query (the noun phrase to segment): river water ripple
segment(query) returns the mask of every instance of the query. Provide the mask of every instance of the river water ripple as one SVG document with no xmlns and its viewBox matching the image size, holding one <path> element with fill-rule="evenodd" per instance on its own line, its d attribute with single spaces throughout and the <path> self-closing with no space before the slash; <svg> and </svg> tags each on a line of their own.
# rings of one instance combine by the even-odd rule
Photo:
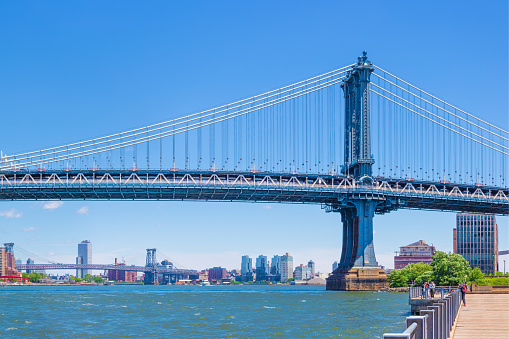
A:
<svg viewBox="0 0 509 339">
<path fill-rule="evenodd" d="M 325 291 L 325 286 L 297 286 L 275 285 L 265 286 L 245 285 L 241 286 L 60 286 L 0 287 L 0 337 L 61 338 L 115 338 L 132 337 L 155 338 L 221 338 L 230 337 L 234 338 L 299 337 L 380 338 L 384 332 L 404 332 L 405 317 L 409 315 L 408 295 L 404 293 L 341 292 Z"/>
</svg>

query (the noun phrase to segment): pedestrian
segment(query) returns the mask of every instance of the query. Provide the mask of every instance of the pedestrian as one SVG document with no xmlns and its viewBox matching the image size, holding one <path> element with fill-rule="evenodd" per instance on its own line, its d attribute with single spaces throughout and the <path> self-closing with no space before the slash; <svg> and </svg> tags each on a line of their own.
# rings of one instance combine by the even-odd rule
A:
<svg viewBox="0 0 509 339">
<path fill-rule="evenodd" d="M 459 288 L 460 290 L 463 303 L 463 306 L 466 306 L 466 302 L 465 297 L 467 291 L 467 287 L 466 282 L 464 282 L 459 284 Z"/>
<path fill-rule="evenodd" d="M 429 286 L 430 294 L 431 298 L 434 298 L 435 289 L 435 285 L 433 281 L 432 280 Z"/>
</svg>

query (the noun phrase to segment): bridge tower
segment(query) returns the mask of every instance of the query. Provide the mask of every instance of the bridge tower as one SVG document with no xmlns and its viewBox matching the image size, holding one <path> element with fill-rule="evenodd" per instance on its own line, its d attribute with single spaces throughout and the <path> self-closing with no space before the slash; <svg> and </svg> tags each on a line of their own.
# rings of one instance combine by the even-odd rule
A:
<svg viewBox="0 0 509 339">
<path fill-rule="evenodd" d="M 147 249 L 146 261 L 146 265 L 144 266 L 148 269 L 144 272 L 145 275 L 144 280 L 144 284 L 151 285 L 159 284 L 158 283 L 158 278 L 157 267 L 158 265 L 156 255 L 156 250 L 157 249 L 153 248 L 151 249 Z"/>
<path fill-rule="evenodd" d="M 349 196 L 332 207 L 332 212 L 340 212 L 343 225 L 343 239 L 341 259 L 338 267 L 327 280 L 327 290 L 375 290 L 387 286 L 387 278 L 384 271 L 380 269 L 376 260 L 373 244 L 373 220 L 375 209 L 386 201 L 377 200 L 372 197 L 357 194 Z M 353 66 L 341 86 L 344 92 L 345 104 L 345 162 L 343 168 L 343 174 L 353 177 L 361 185 L 371 186 L 374 181 L 372 177 L 372 167 L 374 160 L 371 154 L 370 121 L 369 85 L 371 73 L 375 70 L 372 63 L 367 59 L 367 51 L 363 51 L 363 56 L 358 58 L 357 64 Z"/>
</svg>

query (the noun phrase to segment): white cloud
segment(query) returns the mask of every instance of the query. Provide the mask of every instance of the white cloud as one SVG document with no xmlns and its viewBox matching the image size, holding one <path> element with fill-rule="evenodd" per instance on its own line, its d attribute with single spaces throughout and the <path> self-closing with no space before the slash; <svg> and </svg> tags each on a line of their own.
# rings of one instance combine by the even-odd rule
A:
<svg viewBox="0 0 509 339">
<path fill-rule="evenodd" d="M 43 209 L 47 209 L 52 210 L 56 209 L 62 206 L 63 204 L 63 202 L 61 201 L 49 201 L 43 204 Z"/>
<path fill-rule="evenodd" d="M 8 218 L 18 218 L 22 217 L 22 212 L 19 212 L 13 208 L 8 210 L 2 211 L 0 211 L 0 216 L 2 216 Z"/>
<path fill-rule="evenodd" d="M 36 230 L 36 228 L 34 227 L 26 227 L 28 228 L 23 228 L 23 231 L 26 232 L 31 232 Z"/>
<path fill-rule="evenodd" d="M 264 207 L 262 208 L 267 209 L 272 209 L 272 206 L 270 205 L 264 205 Z"/>
<path fill-rule="evenodd" d="M 89 210 L 90 209 L 86 206 L 84 206 L 82 207 L 76 211 L 77 214 L 84 215 L 88 214 Z"/>
</svg>

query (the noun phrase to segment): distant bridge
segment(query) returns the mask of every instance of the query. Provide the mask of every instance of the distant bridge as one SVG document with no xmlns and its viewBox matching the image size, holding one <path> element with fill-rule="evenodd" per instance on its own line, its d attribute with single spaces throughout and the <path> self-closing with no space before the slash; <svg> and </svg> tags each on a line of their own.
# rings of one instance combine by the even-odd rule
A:
<svg viewBox="0 0 509 339">
<path fill-rule="evenodd" d="M 88 264 L 17 264 L 15 266 L 16 270 L 43 270 L 66 269 L 108 270 L 124 271 L 147 272 L 156 272 L 160 274 L 171 275 L 198 275 L 197 270 L 167 268 L 156 266 L 157 267 L 135 266 L 120 265 Z"/>
</svg>

